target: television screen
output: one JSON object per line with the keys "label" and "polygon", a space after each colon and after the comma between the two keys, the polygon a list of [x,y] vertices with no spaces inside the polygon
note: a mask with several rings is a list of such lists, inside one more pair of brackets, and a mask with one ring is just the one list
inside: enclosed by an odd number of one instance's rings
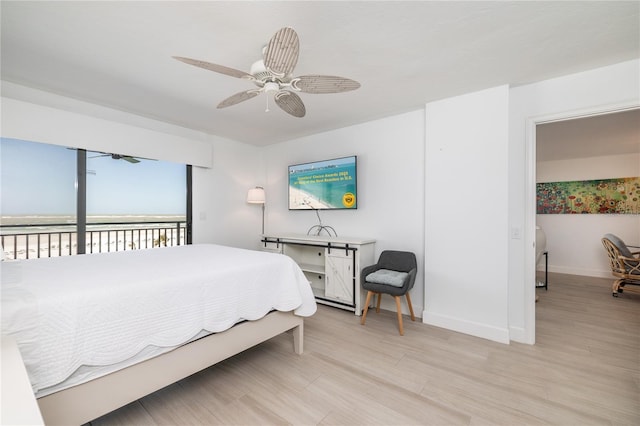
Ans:
{"label": "television screen", "polygon": [[357,209],[357,156],[350,156],[341,158],[289,166],[289,210],[313,209]]}

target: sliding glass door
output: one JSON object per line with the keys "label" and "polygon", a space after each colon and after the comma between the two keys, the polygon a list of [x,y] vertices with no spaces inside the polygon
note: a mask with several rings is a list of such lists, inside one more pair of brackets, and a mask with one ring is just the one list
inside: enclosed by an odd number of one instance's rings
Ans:
{"label": "sliding glass door", "polygon": [[[162,246],[182,245],[186,243],[186,222],[187,178],[186,167],[182,164],[123,155],[98,152],[86,152],[86,184],[87,188],[86,213],[88,236],[87,246],[89,252],[102,251],[115,251]],[[96,229],[104,229],[99,234]],[[106,223],[109,230],[104,230]]]}
{"label": "sliding glass door", "polygon": [[189,244],[191,217],[191,167],[182,164],[110,153],[95,152],[19,140],[2,138],[0,148],[2,171],[0,207],[1,220],[0,225],[4,252],[11,258],[28,258],[129,250]]}

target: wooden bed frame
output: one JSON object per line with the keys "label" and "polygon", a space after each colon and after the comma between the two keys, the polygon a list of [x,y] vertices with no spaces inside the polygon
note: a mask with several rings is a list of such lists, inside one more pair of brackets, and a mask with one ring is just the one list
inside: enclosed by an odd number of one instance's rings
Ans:
{"label": "wooden bed frame", "polygon": [[153,358],[79,385],[39,398],[37,402],[46,425],[81,425],[145,396],[282,333],[292,330],[293,334],[294,349],[297,354],[303,354],[303,318],[288,312],[273,311],[260,320],[243,322],[223,332],[210,335]]}

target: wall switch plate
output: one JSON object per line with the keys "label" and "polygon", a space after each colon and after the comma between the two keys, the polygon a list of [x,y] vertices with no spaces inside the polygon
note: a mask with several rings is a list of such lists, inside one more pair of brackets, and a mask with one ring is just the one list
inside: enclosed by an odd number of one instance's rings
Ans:
{"label": "wall switch plate", "polygon": [[521,239],[521,228],[519,227],[512,227],[511,230],[511,238],[514,239]]}

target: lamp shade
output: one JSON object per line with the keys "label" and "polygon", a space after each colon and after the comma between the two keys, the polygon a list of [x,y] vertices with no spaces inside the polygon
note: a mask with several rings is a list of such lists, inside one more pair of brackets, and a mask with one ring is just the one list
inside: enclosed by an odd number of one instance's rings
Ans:
{"label": "lamp shade", "polygon": [[247,196],[247,203],[258,204],[264,204],[265,202],[265,193],[264,188],[260,187],[257,187],[249,189]]}

